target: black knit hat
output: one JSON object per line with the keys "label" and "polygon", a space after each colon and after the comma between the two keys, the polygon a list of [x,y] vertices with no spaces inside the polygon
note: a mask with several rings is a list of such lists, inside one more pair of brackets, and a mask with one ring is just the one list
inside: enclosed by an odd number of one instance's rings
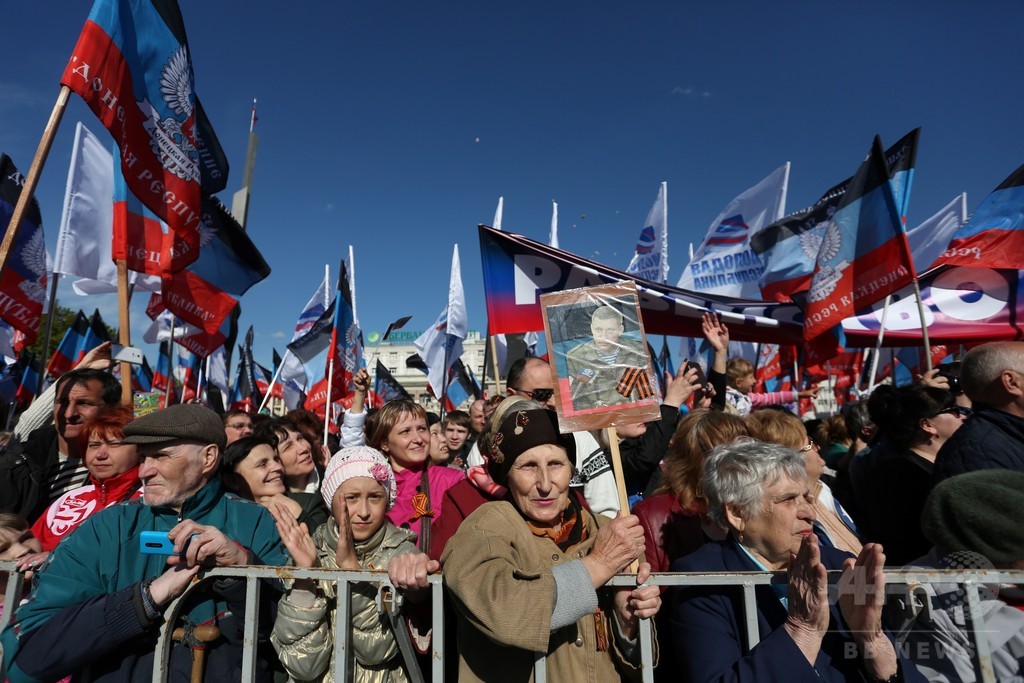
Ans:
{"label": "black knit hat", "polygon": [[[561,434],[558,427],[557,416],[554,411],[542,408],[526,408],[531,404],[519,399],[510,398],[505,400],[498,408],[492,420],[500,420],[497,429],[487,435],[488,472],[496,483],[504,485],[513,464],[522,453],[533,447],[546,444],[559,446],[566,451],[570,463],[575,464],[576,456],[575,440],[572,434]],[[517,409],[517,403],[522,403],[522,409]]]}
{"label": "black knit hat", "polygon": [[124,437],[121,443],[140,444],[157,444],[181,440],[189,440],[218,445],[221,450],[225,448],[226,436],[221,418],[213,411],[199,404],[180,404],[163,409],[138,418],[126,425],[123,431]]}
{"label": "black knit hat", "polygon": [[942,551],[949,552],[970,551],[982,555],[995,565],[1004,564],[1024,559],[1024,525],[1020,521],[1021,512],[1024,508],[1024,473],[1005,470],[982,470],[953,477],[938,484],[927,498],[922,517],[922,530],[929,541]]}

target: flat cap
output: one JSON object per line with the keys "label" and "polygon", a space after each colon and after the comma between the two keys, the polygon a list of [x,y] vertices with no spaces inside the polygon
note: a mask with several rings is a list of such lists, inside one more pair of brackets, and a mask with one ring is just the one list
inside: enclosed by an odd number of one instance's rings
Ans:
{"label": "flat cap", "polygon": [[126,425],[123,431],[124,437],[121,443],[140,444],[156,444],[180,440],[191,440],[217,445],[223,450],[226,444],[226,436],[221,418],[213,411],[199,404],[181,404],[172,406],[138,418]]}
{"label": "flat cap", "polygon": [[970,551],[984,556],[997,567],[1024,559],[1024,526],[1020,521],[1020,512],[1024,507],[1024,472],[988,469],[959,475],[942,481],[931,492],[925,504],[922,516],[922,532],[939,549],[946,552]]}

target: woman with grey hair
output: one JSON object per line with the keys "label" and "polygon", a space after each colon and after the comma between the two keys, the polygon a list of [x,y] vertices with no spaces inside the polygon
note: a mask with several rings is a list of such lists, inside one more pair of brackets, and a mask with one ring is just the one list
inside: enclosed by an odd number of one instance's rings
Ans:
{"label": "woman with grey hair", "polygon": [[[755,588],[755,622],[746,620],[740,587],[704,586],[676,589],[672,598],[671,637],[679,663],[689,681],[925,681],[913,665],[900,658],[890,636],[881,629],[881,614],[884,601],[884,556],[880,545],[868,543],[857,557],[819,545],[812,528],[814,517],[804,460],[796,451],[746,438],[714,449],[706,460],[702,484],[711,520],[729,533],[725,541],[709,544],[672,564],[672,572],[711,572],[786,571],[785,582]],[[829,603],[827,570],[843,570],[838,585],[838,605]],[[759,644],[748,650],[747,623],[757,624]]]}

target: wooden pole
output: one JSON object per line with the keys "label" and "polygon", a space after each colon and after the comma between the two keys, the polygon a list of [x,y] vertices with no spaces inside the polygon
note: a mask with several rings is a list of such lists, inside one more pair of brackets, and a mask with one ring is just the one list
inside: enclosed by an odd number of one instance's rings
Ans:
{"label": "wooden pole", "polygon": [[499,366],[496,349],[496,340],[494,335],[492,334],[489,339],[489,343],[491,351],[491,358],[493,365],[495,384],[495,394],[499,396],[502,395],[502,391]]}
{"label": "wooden pole", "polygon": [[[128,288],[127,266],[125,259],[118,259],[116,263],[117,267],[118,295],[119,343],[123,346],[130,346],[130,325],[129,306],[130,294]],[[121,404],[131,407],[133,403],[132,384],[132,368],[130,363],[122,361],[120,365],[122,392]]]}
{"label": "wooden pole", "polygon": [[[626,515],[630,513],[619,446],[618,436],[614,427],[606,427],[605,434],[611,457],[613,472],[616,484],[619,506],[621,515]],[[630,567],[630,571],[635,574],[638,570],[639,566],[639,560],[634,560]]]}
{"label": "wooden pole", "polygon": [[44,165],[68,102],[71,91],[69,87],[62,86],[27,175],[3,239],[0,243],[0,276],[6,267],[10,251],[13,245],[23,217],[32,198]]}
{"label": "wooden pole", "polygon": [[331,400],[333,377],[334,358],[336,354],[333,344],[329,349],[329,355],[327,367],[327,392],[324,413],[324,422],[323,445],[327,446],[331,413]]}

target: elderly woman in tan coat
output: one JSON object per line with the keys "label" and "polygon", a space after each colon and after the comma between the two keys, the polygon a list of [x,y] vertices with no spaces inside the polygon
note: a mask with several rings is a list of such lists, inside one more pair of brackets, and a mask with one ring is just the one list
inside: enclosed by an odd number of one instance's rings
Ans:
{"label": "elderly woman in tan coat", "polygon": [[[509,489],[505,500],[484,504],[464,521],[443,552],[444,580],[458,611],[459,681],[530,681],[537,654],[545,654],[548,681],[613,681],[623,676],[639,678],[638,620],[653,617],[661,606],[658,587],[606,589],[603,584],[644,554],[643,532],[636,517],[628,514],[613,520],[592,514],[568,494],[576,448],[571,435],[560,435],[555,414],[534,401],[511,397],[501,403],[485,429],[481,450],[489,455],[488,469],[494,481]],[[641,564],[637,583],[645,582],[650,565]]]}

